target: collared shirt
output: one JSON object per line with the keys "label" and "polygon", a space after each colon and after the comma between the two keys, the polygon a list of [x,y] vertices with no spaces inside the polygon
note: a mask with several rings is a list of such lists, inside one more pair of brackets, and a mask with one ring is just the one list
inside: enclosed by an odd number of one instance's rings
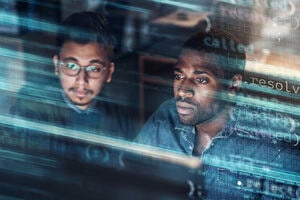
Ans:
{"label": "collared shirt", "polygon": [[[136,139],[136,142],[143,144],[154,146],[182,153],[189,155],[193,155],[192,154],[194,147],[194,143],[196,130],[195,126],[187,125],[182,124],[179,119],[175,104],[175,99],[173,98],[162,104],[156,112],[149,118]],[[215,138],[220,137],[226,137],[232,133],[233,122],[229,121],[224,127],[216,136]]]}
{"label": "collared shirt", "polygon": [[[288,198],[299,198],[300,184],[300,151],[299,147],[285,141],[281,138],[276,138],[272,135],[284,132],[287,135],[292,130],[288,120],[281,119],[281,123],[273,123],[274,115],[264,110],[262,111],[252,110],[248,107],[241,106],[233,109],[230,119],[223,129],[213,138],[209,146],[202,153],[201,158],[203,165],[205,199],[265,199]],[[194,146],[195,132],[195,127],[180,123],[175,104],[175,99],[171,99],[163,103],[155,113],[149,118],[136,139],[138,143],[154,146],[173,151],[187,155],[192,155]],[[290,173],[295,175],[286,175]]]}

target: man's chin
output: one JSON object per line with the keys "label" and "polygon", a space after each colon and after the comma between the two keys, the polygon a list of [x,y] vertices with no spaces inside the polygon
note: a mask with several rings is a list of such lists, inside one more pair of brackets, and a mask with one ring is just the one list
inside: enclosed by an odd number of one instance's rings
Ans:
{"label": "man's chin", "polygon": [[182,124],[187,125],[195,125],[196,123],[191,116],[183,115],[179,115],[179,119]]}
{"label": "man's chin", "polygon": [[90,102],[86,103],[87,102],[81,103],[83,102],[74,102],[73,101],[74,105],[79,106],[86,106],[90,104]]}
{"label": "man's chin", "polygon": [[71,101],[74,105],[79,106],[86,106],[88,105],[93,101],[91,100],[77,99],[71,99]]}

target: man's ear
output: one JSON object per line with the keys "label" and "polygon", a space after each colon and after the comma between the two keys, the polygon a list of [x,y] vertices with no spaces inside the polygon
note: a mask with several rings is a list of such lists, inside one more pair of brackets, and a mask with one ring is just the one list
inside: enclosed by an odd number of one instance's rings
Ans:
{"label": "man's ear", "polygon": [[240,91],[241,86],[242,82],[242,77],[243,79],[242,75],[238,74],[234,75],[231,81],[231,84],[229,86],[229,95],[234,96]]}
{"label": "man's ear", "polygon": [[113,62],[109,62],[111,63],[108,65],[110,65],[108,69],[108,74],[106,82],[111,82],[113,73],[114,73],[115,67]]}
{"label": "man's ear", "polygon": [[53,56],[54,70],[55,75],[58,75],[59,70],[58,69],[58,57],[59,56],[55,55]]}

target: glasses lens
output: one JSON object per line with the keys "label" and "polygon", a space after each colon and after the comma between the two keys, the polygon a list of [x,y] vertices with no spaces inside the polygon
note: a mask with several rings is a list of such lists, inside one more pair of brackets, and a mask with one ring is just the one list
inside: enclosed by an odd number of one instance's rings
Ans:
{"label": "glasses lens", "polygon": [[81,67],[77,64],[70,62],[66,63],[63,63],[63,71],[66,75],[73,76],[77,75]]}
{"label": "glasses lens", "polygon": [[[62,62],[61,64],[63,73],[66,75],[70,76],[74,76],[78,75],[82,67],[79,65],[75,63],[69,62],[64,63]],[[95,65],[86,66],[88,67],[83,67],[84,71],[88,74],[88,77],[93,78],[98,78],[101,76],[101,72],[105,70],[106,68],[101,64],[93,64]]]}
{"label": "glasses lens", "polygon": [[86,73],[87,72],[89,77],[94,78],[99,78],[101,76],[101,72],[106,69],[102,66],[104,65],[90,65],[92,66],[87,66],[85,69]]}

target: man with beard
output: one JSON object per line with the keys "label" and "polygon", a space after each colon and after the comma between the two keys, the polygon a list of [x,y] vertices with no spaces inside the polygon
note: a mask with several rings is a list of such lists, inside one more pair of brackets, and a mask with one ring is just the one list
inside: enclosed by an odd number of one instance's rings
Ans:
{"label": "man with beard", "polygon": [[[264,199],[287,198],[297,198],[300,182],[295,180],[300,177],[300,163],[298,138],[294,131],[294,125],[290,118],[282,118],[279,122],[276,118],[276,111],[244,101],[237,102],[237,95],[241,86],[245,62],[244,46],[228,33],[220,30],[212,30],[208,32],[201,32],[194,35],[185,42],[174,68],[174,98],[166,101],[158,109],[147,121],[136,139],[138,143],[149,145],[191,156],[199,156],[203,162],[204,190],[202,198],[209,199]],[[286,140],[282,138],[287,137],[291,140]]]}
{"label": "man with beard", "polygon": [[191,155],[200,155],[206,147],[208,147],[212,140],[225,126],[229,118],[229,112],[232,107],[232,101],[241,84],[245,60],[245,52],[241,49],[237,50],[236,46],[241,44],[228,34],[219,30],[214,30],[209,33],[198,33],[186,41],[180,54],[177,62],[174,68],[174,98],[163,103],[160,107],[148,120],[138,136],[137,141],[141,143],[152,145],[174,150]]}
{"label": "man with beard", "polygon": [[[105,17],[97,13],[89,12],[81,12],[73,14],[67,18],[60,24],[57,35],[57,51],[53,58],[54,66],[54,70],[57,80],[53,85],[52,89],[36,97],[34,91],[28,90],[25,97],[20,95],[18,100],[11,110],[16,119],[24,119],[28,121],[27,127],[17,127],[21,124],[16,124],[16,131],[23,140],[25,148],[30,148],[34,146],[39,146],[43,149],[49,148],[50,152],[58,153],[64,155],[75,155],[85,159],[92,159],[91,157],[96,156],[95,160],[99,161],[107,159],[107,154],[96,150],[93,147],[75,148],[71,145],[68,146],[59,135],[63,135],[67,136],[79,131],[81,135],[77,137],[85,138],[85,134],[93,134],[113,137],[130,139],[134,133],[134,127],[132,118],[128,114],[133,112],[128,112],[127,108],[115,103],[105,96],[100,94],[105,84],[111,82],[115,67],[112,60],[113,56],[114,38],[109,29]],[[31,127],[30,122],[39,123],[39,127]],[[46,130],[46,134],[36,134],[41,130]],[[70,133],[68,134],[61,129],[57,130],[56,127],[66,130]],[[33,97],[28,100],[31,95]]]}

